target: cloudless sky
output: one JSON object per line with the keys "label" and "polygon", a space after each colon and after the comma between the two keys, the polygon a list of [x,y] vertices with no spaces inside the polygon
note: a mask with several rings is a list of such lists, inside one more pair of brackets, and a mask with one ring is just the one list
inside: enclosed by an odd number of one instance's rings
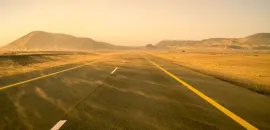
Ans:
{"label": "cloudless sky", "polygon": [[270,32],[270,0],[0,0],[0,46],[9,43],[18,38],[32,31],[39,30],[57,33],[64,33],[79,36],[92,38],[96,40],[112,43],[118,45],[125,45],[129,46],[134,45],[138,46],[148,44],[154,44],[165,39],[188,40],[198,40],[213,37],[243,37],[260,32]]}

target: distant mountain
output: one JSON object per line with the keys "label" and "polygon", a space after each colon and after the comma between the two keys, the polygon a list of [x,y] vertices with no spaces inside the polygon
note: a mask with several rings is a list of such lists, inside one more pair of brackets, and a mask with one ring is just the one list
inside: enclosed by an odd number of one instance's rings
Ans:
{"label": "distant mountain", "polygon": [[182,48],[200,48],[204,47],[209,48],[214,48],[233,49],[252,49],[269,50],[270,48],[270,33],[256,33],[258,34],[251,35],[247,37],[243,38],[211,38],[198,41],[178,40],[165,40],[155,44],[156,47],[163,48],[175,48],[173,49]]}
{"label": "distant mountain", "polygon": [[[114,49],[118,47],[116,46],[108,43],[95,41],[93,39],[81,37],[76,37],[71,35],[54,33],[50,33],[42,31],[34,31],[20,38],[1,48],[1,49],[13,51],[17,51],[36,50],[83,50],[104,49]],[[125,47],[121,47],[119,48],[123,48]]]}
{"label": "distant mountain", "polygon": [[245,44],[249,44],[253,45],[251,44],[264,45],[270,45],[270,33],[256,33],[258,34],[251,35],[245,38],[239,40],[243,41],[241,43]]}
{"label": "distant mountain", "polygon": [[145,48],[150,49],[155,49],[156,47],[155,46],[151,44],[147,44],[145,47]]}
{"label": "distant mountain", "polygon": [[177,40],[165,40],[160,42],[156,44],[155,45],[155,46],[160,47],[170,47],[179,46],[192,45],[197,43],[199,41],[191,41]]}

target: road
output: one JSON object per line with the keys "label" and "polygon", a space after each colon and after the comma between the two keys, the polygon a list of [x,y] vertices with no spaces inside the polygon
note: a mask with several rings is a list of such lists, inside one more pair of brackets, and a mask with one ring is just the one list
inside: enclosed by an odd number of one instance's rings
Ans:
{"label": "road", "polygon": [[[29,129],[47,130],[60,128],[61,130],[70,129],[161,129],[233,129],[237,130],[249,128],[250,129],[270,129],[270,97],[256,93],[241,87],[217,79],[171,63],[168,61],[150,55],[138,53],[121,53],[96,61],[90,61],[86,64],[82,63],[73,64],[50,68],[41,71],[37,71],[6,77],[0,78],[0,100],[1,104],[0,111],[0,129],[8,130],[11,129],[18,129],[22,130]],[[177,80],[178,78],[182,83]]]}

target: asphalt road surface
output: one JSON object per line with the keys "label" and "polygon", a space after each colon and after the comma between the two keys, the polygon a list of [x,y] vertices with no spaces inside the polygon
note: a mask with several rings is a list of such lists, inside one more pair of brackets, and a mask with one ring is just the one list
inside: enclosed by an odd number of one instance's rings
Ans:
{"label": "asphalt road surface", "polygon": [[233,129],[237,130],[246,129],[270,129],[270,97],[256,93],[251,91],[200,73],[184,68],[165,60],[145,54],[137,53],[125,53],[116,55],[109,56],[105,59],[101,59],[97,62],[93,62],[73,64],[50,68],[40,71],[31,72],[13,76],[0,78],[0,100],[1,104],[0,111],[0,130],[23,130],[30,129],[39,130],[58,129],[65,130],[112,129],[202,129],[210,130],[211,129]]}

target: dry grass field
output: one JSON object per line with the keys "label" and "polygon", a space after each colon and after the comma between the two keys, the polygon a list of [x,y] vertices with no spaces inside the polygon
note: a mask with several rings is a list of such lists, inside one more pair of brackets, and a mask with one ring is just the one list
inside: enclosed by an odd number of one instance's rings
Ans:
{"label": "dry grass field", "polygon": [[154,53],[153,51],[148,54],[150,54],[172,61],[175,63],[192,69],[218,78],[239,85],[243,86],[255,91],[262,93],[270,93],[270,53],[268,52],[228,52],[224,53],[218,52],[213,52],[209,53],[205,52],[191,52],[193,53],[183,52],[155,51]]}
{"label": "dry grass field", "polygon": [[32,71],[37,70],[39,70],[51,67],[68,64],[89,61],[103,56],[108,54],[112,54],[114,52],[112,51],[98,51],[94,52],[44,52],[1,52],[0,57],[0,77],[9,76],[13,75]]}

